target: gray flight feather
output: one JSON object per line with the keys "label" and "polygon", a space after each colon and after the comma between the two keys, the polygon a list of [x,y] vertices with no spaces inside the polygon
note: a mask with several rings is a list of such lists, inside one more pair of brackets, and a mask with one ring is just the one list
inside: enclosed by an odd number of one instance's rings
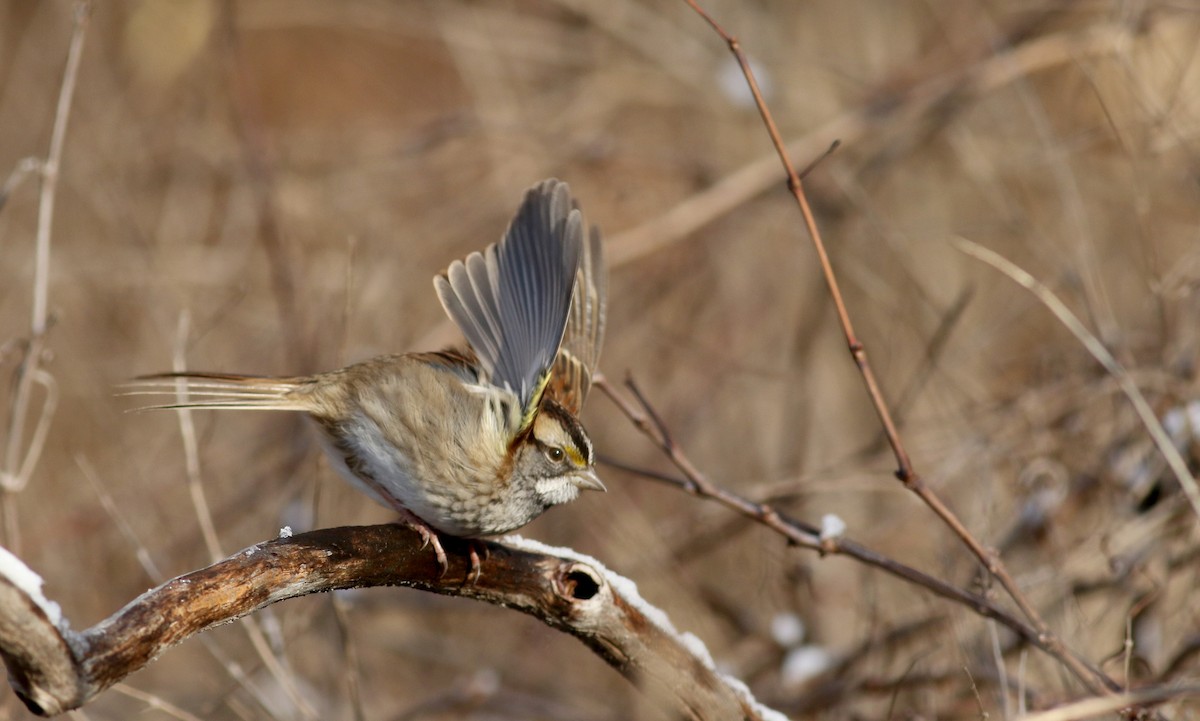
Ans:
{"label": "gray flight feather", "polygon": [[607,278],[600,230],[593,225],[580,265],[575,284],[570,314],[552,374],[547,393],[573,414],[578,415],[582,409],[596,371],[603,341],[607,304]]}
{"label": "gray flight feather", "polygon": [[583,225],[581,213],[574,206],[567,184],[550,178],[529,189],[501,241],[450,265],[446,272],[434,278],[435,289],[448,315],[460,328],[492,383],[512,390],[520,399],[526,426],[532,419],[562,340],[572,302],[572,294],[583,251]]}

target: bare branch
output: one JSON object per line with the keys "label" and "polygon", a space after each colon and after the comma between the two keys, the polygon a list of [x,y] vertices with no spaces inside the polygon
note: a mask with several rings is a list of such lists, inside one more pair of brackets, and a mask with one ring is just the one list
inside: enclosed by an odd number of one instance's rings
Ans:
{"label": "bare branch", "polygon": [[30,710],[45,717],[80,707],[175,645],[204,630],[237,619],[278,601],[324,591],[381,586],[405,586],[439,594],[467,597],[527,613],[579,639],[671,713],[690,719],[759,719],[774,713],[757,705],[741,685],[718,674],[697,641],[675,631],[666,616],[640,599],[633,583],[609,571],[593,559],[516,537],[483,543],[488,554],[481,577],[472,584],[468,541],[443,536],[449,566],[444,576],[430,550],[422,548],[419,536],[405,525],[333,528],[260,543],[200,570],[176,578],[144,593],[107,619],[80,633],[69,630],[22,574],[34,575],[22,565],[12,562],[0,568],[0,654],[8,667],[10,682]]}
{"label": "bare branch", "polygon": [[[815,526],[787,516],[768,504],[754,501],[713,483],[698,471],[678,445],[671,438],[665,424],[632,380],[626,382],[643,409],[636,408],[614,390],[604,377],[594,380],[594,385],[609,397],[637,428],[658,445],[684,475],[684,480],[661,474],[646,474],[639,469],[623,466],[628,471],[645,475],[701,498],[719,503],[775,531],[793,545],[816,551],[823,555],[843,555],[880,570],[963,606],[983,617],[995,620],[1017,635],[1023,642],[1031,644],[1061,661],[1064,650],[1050,644],[1047,638],[1033,627],[985,596],[962,589],[840,535],[828,535]],[[1089,674],[1101,677],[1102,672],[1083,659],[1077,659],[1079,666]]]}
{"label": "bare branch", "polygon": [[897,464],[896,477],[926,505],[960,540],[1005,590],[1032,624],[1047,649],[1093,693],[1115,693],[1119,686],[1071,649],[1052,631],[1006,567],[996,551],[983,545],[966,527],[950,507],[925,482],[912,463],[878,381],[869,362],[865,347],[855,332],[831,262],[800,177],[789,157],[789,153],[759,88],[750,64],[737,38],[730,34],[693,0],[684,0],[721,37],[738,62],[786,176],[787,185],[800,211],[806,231],[817,257],[851,356],[859,370],[865,387]]}

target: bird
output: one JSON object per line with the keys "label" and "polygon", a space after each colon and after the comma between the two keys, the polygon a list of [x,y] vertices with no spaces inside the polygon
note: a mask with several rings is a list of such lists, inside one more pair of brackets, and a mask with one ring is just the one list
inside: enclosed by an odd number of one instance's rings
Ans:
{"label": "bird", "polygon": [[[552,177],[529,188],[501,240],[452,263],[433,280],[442,307],[464,335],[469,347],[380,356],[329,372],[303,376],[270,377],[201,372],[156,373],[135,378],[124,387],[127,394],[177,394],[175,402],[162,402],[142,409],[239,409],[303,412],[315,421],[324,451],[339,474],[366,495],[397,513],[434,551],[444,575],[448,566],[439,534],[474,539],[500,535],[522,527],[551,507],[575,500],[583,490],[606,491],[596,472],[594,444],[578,418],[595,375],[605,329],[607,286],[600,230],[588,225],[567,184]],[[476,581],[482,569],[473,543],[469,550]]]}

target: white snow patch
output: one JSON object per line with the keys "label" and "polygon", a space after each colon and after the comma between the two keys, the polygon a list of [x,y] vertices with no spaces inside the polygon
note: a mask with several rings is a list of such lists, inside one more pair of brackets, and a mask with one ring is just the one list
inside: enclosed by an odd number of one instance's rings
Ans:
{"label": "white snow patch", "polygon": [[665,612],[647,602],[641,597],[635,582],[603,568],[603,573],[607,581],[631,606],[664,632],[679,639],[681,644],[683,643],[681,636]]}
{"label": "white snow patch", "polygon": [[846,530],[846,523],[838,516],[834,514],[824,514],[821,520],[820,541],[834,540],[842,538]]}
{"label": "white snow patch", "polygon": [[[680,633],[662,610],[648,603],[640,596],[635,582],[611,571],[596,559],[569,548],[555,547],[516,535],[508,535],[498,539],[515,548],[531,552],[564,557],[593,567],[625,601],[663,631],[674,637],[687,650],[710,669],[715,669],[713,658],[704,643],[692,633]],[[719,677],[746,703],[754,709],[763,721],[789,721],[784,714],[764,706],[756,700],[745,683],[728,674],[718,673]]]}
{"label": "white snow patch", "polygon": [[711,654],[706,645],[699,637],[689,632],[683,632],[679,638],[683,646],[694,656],[701,660],[708,669],[715,669],[715,664]]}
{"label": "white snow patch", "polygon": [[833,665],[833,659],[831,655],[826,649],[813,645],[806,645],[789,651],[783,661],[781,672],[781,679],[786,686],[797,686],[827,670]]}
{"label": "white snow patch", "polygon": [[722,675],[722,680],[748,705],[752,708],[763,721],[789,721],[788,717],[782,713],[764,705],[755,698],[745,683],[735,677],[727,675]]}
{"label": "white snow patch", "polygon": [[1162,425],[1177,447],[1185,448],[1191,440],[1200,438],[1200,401],[1192,401],[1182,407],[1177,407],[1170,410],[1163,416]]}
{"label": "white snow patch", "polygon": [[794,613],[778,613],[772,619],[770,625],[770,633],[775,642],[781,646],[790,648],[800,643],[805,638],[806,628],[802,619]]}
{"label": "white snow patch", "polygon": [[286,525],[281,527],[279,531],[278,538],[285,539],[293,537],[293,531],[290,525]]}
{"label": "white snow patch", "polygon": [[43,579],[16,556],[4,548],[0,546],[0,575],[6,578],[19,590],[29,597],[43,612],[51,623],[61,630],[65,630],[65,625],[60,606],[56,603],[46,598],[42,591]]}
{"label": "white snow patch", "polygon": [[693,634],[679,632],[664,611],[646,601],[641,597],[635,582],[608,569],[596,559],[569,548],[550,546],[534,540],[515,535],[504,536],[501,540],[516,548],[532,552],[559,556],[589,565],[602,575],[608,584],[631,606],[662,631],[672,636],[686,649],[710,668],[714,668],[713,659],[703,641]]}
{"label": "white snow patch", "polygon": [[646,602],[640,595],[635,582],[611,571],[596,559],[569,548],[550,546],[534,540],[515,535],[508,535],[500,539],[515,547],[532,552],[559,556],[589,565],[596,569],[605,579],[626,601],[660,629],[678,638],[680,634],[668,617],[662,610]]}

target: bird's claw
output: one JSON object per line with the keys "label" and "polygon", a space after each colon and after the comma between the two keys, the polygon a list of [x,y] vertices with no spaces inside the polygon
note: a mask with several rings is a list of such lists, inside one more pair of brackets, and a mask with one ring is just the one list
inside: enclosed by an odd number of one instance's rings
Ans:
{"label": "bird's claw", "polygon": [[430,545],[433,548],[441,571],[438,578],[444,577],[448,570],[448,563],[446,555],[439,538],[436,532],[425,523],[418,524],[410,524],[418,533],[421,537],[423,542],[421,547],[421,551]]}
{"label": "bird's claw", "polygon": [[[399,509],[402,514],[402,522],[418,533],[422,540],[421,551],[427,547],[432,546],[441,570],[438,578],[444,578],[448,570],[448,560],[437,531],[420,519],[405,509]],[[487,547],[480,542],[468,540],[468,544],[470,563],[470,570],[467,581],[471,585],[477,583],[482,574],[482,563],[478,549],[482,549],[484,559],[488,556]]]}

